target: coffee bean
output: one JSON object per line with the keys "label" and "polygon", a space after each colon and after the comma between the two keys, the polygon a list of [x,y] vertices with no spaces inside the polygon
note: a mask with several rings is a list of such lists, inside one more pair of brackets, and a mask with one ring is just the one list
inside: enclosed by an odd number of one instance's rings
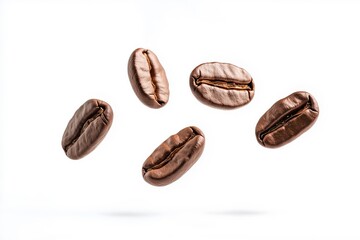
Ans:
{"label": "coffee bean", "polygon": [[159,108],[163,106],[168,102],[169,96],[169,87],[168,82],[165,71],[159,61],[157,57],[152,51],[141,48],[137,48],[131,55],[128,62],[128,75],[133,89],[136,95],[142,103],[149,107],[154,108]]}
{"label": "coffee bean", "polygon": [[193,70],[190,76],[190,87],[195,97],[204,104],[214,107],[221,108],[236,108],[244,105],[250,102],[254,95],[254,83],[252,78],[248,72],[242,68],[226,63],[211,62],[209,63],[205,63],[198,66]]}
{"label": "coffee bean", "polygon": [[204,150],[205,142],[205,136],[199,128],[191,126],[183,129],[176,134],[171,136],[158,147],[154,151],[146,160],[143,165],[142,172],[144,180],[150,184],[157,186],[162,186],[170,184],[180,178],[184,173],[188,171],[199,158]]}
{"label": "coffee bean", "polygon": [[88,154],[95,149],[97,145],[101,142],[109,130],[111,126],[113,118],[113,114],[112,109],[109,104],[103,101],[95,99],[90,99],[83,104],[75,113],[69,122],[64,132],[62,139],[62,147],[68,157],[75,160],[79,159],[83,157]]}
{"label": "coffee bean", "polygon": [[259,120],[256,126],[256,137],[258,142],[265,147],[274,148],[279,147],[292,141],[310,128],[315,122],[319,114],[319,109],[316,99],[310,94],[303,91],[295,92],[288,96],[278,101],[268,110],[265,113]]}

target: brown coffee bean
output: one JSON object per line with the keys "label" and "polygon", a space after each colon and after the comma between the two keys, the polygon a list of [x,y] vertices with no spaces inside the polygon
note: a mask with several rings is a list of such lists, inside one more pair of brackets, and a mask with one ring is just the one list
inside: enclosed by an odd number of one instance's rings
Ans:
{"label": "brown coffee bean", "polygon": [[175,181],[188,171],[199,158],[204,150],[205,142],[205,136],[199,128],[191,126],[183,129],[176,134],[171,136],[158,147],[154,151],[146,160],[143,165],[142,172],[144,180],[150,184],[157,186],[162,186],[167,185]]}
{"label": "brown coffee bean", "polygon": [[75,160],[79,159],[83,157],[88,154],[95,149],[97,145],[101,142],[109,130],[111,126],[113,118],[113,113],[112,109],[109,104],[103,101],[95,99],[90,99],[83,104],[75,113],[69,122],[64,132],[62,139],[62,147],[68,157]]}
{"label": "brown coffee bean", "polygon": [[193,70],[190,76],[190,87],[195,97],[204,104],[214,107],[221,108],[236,108],[244,105],[250,102],[254,95],[255,86],[252,78],[248,72],[244,69],[228,63],[209,62],[211,63],[205,63],[198,66]]}
{"label": "brown coffee bean", "polygon": [[256,126],[256,137],[258,142],[265,147],[273,148],[282,146],[292,141],[310,128],[315,122],[319,114],[319,109],[316,99],[310,94],[303,91],[295,92],[288,96],[278,101],[268,110],[265,113],[259,120]]}
{"label": "brown coffee bean", "polygon": [[152,51],[141,48],[137,48],[131,55],[128,62],[128,75],[133,89],[136,95],[142,103],[149,107],[154,108],[159,108],[163,106],[168,102],[169,96],[169,87],[168,82],[165,71],[159,61],[157,57]]}

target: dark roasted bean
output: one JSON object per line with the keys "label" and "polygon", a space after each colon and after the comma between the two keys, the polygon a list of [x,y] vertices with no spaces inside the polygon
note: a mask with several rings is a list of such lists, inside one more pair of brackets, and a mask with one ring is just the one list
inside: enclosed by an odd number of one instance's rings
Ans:
{"label": "dark roasted bean", "polygon": [[88,154],[95,149],[97,145],[101,142],[109,130],[111,126],[113,118],[113,114],[112,109],[109,104],[103,101],[95,99],[90,99],[83,104],[75,113],[69,122],[64,132],[62,139],[62,147],[68,157],[75,160],[79,159],[83,157]]}
{"label": "dark roasted bean", "polygon": [[168,82],[165,71],[159,61],[157,57],[152,51],[141,48],[137,48],[131,55],[128,62],[128,75],[133,89],[139,100],[147,106],[153,108],[159,108],[163,106],[168,102],[169,96],[169,87]]}
{"label": "dark roasted bean", "polygon": [[279,147],[292,141],[310,128],[315,122],[319,114],[319,109],[316,99],[310,94],[303,91],[298,91],[278,101],[268,110],[265,113],[259,120],[256,126],[256,137],[258,142],[263,146],[271,148]]}
{"label": "dark roasted bean", "polygon": [[198,160],[202,153],[205,145],[205,137],[201,130],[192,126],[183,129],[176,134],[171,136],[158,147],[154,151],[146,160],[143,165],[142,172],[144,180],[150,184],[157,186],[162,186],[170,184],[178,179],[193,166],[194,163]]}
{"label": "dark roasted bean", "polygon": [[211,62],[209,63],[205,63],[198,66],[193,70],[190,76],[190,87],[195,97],[204,104],[214,107],[221,108],[236,108],[244,105],[250,102],[254,95],[254,90],[255,88],[253,80],[249,73],[242,68],[226,63]]}

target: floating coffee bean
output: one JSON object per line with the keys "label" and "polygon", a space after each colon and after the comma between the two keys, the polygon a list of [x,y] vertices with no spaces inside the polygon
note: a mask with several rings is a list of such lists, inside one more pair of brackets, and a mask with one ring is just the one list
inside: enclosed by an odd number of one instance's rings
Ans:
{"label": "floating coffee bean", "polygon": [[256,126],[256,137],[258,142],[263,146],[271,148],[279,147],[290,142],[299,136],[311,127],[315,122],[319,114],[319,109],[316,99],[310,94],[303,91],[295,92],[288,96],[278,101],[268,110],[265,113],[259,120]]}
{"label": "floating coffee bean", "polygon": [[236,108],[244,105],[250,102],[254,95],[254,83],[252,78],[248,72],[242,68],[226,63],[211,62],[209,63],[205,63],[198,66],[193,70],[190,76],[190,87],[195,97],[204,104],[214,107],[221,108]]}
{"label": "floating coffee bean", "polygon": [[169,96],[169,87],[168,82],[165,71],[159,61],[157,57],[152,51],[141,48],[137,48],[131,55],[128,62],[128,75],[133,89],[139,100],[149,107],[154,108],[159,108],[163,106],[168,102]]}
{"label": "floating coffee bean", "polygon": [[205,136],[199,128],[191,126],[183,129],[176,134],[171,136],[158,147],[154,151],[146,160],[143,165],[142,172],[144,180],[150,184],[157,186],[162,186],[170,184],[178,179],[193,166],[194,163],[198,160],[202,153],[205,145]]}
{"label": "floating coffee bean", "polygon": [[109,104],[103,101],[95,99],[90,99],[83,104],[75,113],[69,122],[64,132],[62,139],[62,147],[69,158],[76,160],[81,158],[88,154],[95,149],[97,145],[101,142],[109,130],[111,126],[113,118],[113,114],[112,109]]}

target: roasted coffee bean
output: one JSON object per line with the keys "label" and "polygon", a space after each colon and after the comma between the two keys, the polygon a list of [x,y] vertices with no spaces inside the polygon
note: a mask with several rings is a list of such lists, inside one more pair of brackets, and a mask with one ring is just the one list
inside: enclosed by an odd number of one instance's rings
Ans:
{"label": "roasted coffee bean", "polygon": [[319,114],[319,109],[316,99],[310,94],[303,91],[295,92],[288,96],[278,101],[268,110],[265,113],[259,120],[256,126],[256,137],[258,142],[265,147],[274,148],[279,147],[292,141],[310,128],[315,122]]}
{"label": "roasted coffee bean", "polygon": [[170,184],[180,178],[184,173],[188,171],[199,158],[204,150],[205,142],[205,136],[199,128],[191,126],[183,129],[176,134],[171,136],[158,147],[154,151],[146,160],[143,165],[142,172],[144,180],[150,184],[157,186],[162,186]]}
{"label": "roasted coffee bean", "polygon": [[204,104],[214,107],[221,108],[236,108],[244,105],[250,102],[254,95],[254,90],[255,88],[253,80],[249,73],[244,69],[231,64],[225,63],[211,62],[209,63],[205,63],[198,66],[193,70],[190,76],[190,87],[195,97]]}
{"label": "roasted coffee bean", "polygon": [[140,101],[149,107],[154,108],[159,108],[163,106],[168,102],[169,96],[169,87],[168,82],[165,71],[159,61],[157,57],[152,51],[141,48],[137,48],[131,55],[128,62],[128,75],[133,89],[136,95]]}
{"label": "roasted coffee bean", "polygon": [[95,149],[97,145],[101,142],[109,130],[111,126],[113,118],[113,114],[112,109],[109,104],[103,101],[95,99],[90,99],[83,104],[75,113],[69,122],[64,132],[62,139],[62,147],[68,157],[75,160],[79,159],[83,157],[88,154]]}

